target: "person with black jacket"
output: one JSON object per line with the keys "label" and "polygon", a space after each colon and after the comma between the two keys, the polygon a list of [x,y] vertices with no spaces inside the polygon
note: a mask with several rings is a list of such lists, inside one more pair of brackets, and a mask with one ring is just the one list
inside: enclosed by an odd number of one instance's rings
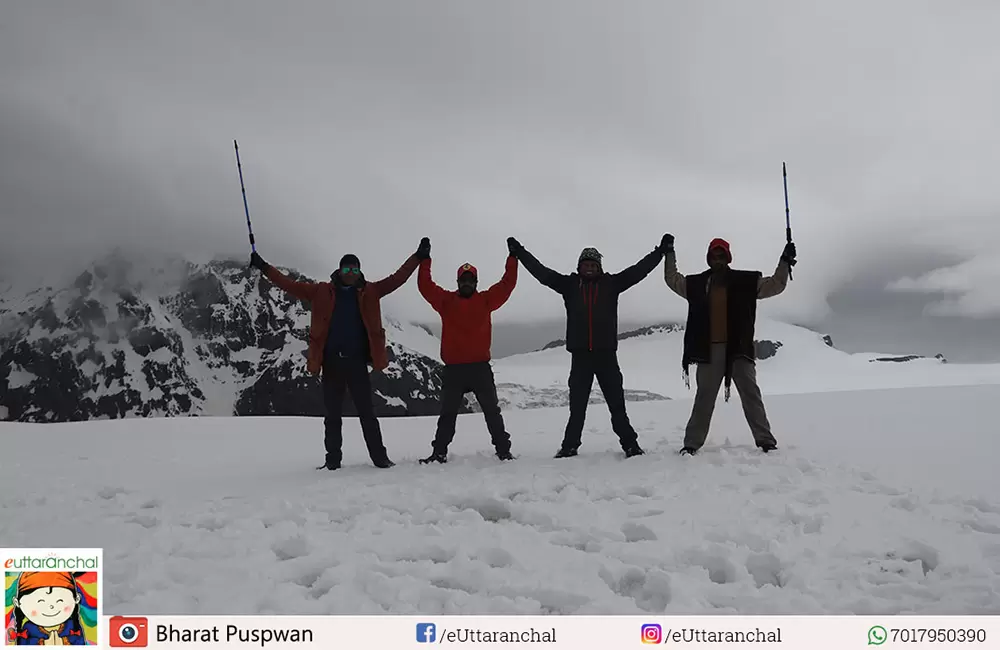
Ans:
{"label": "person with black jacket", "polygon": [[571,368],[568,382],[569,388],[570,414],[561,446],[555,458],[575,457],[582,442],[582,433],[593,382],[596,376],[611,415],[612,427],[627,458],[643,454],[637,435],[627,415],[622,374],[617,356],[618,342],[618,301],[621,294],[644,279],[656,268],[663,256],[665,240],[633,266],[614,274],[603,272],[601,252],[594,248],[586,248],[580,253],[576,272],[567,276],[544,266],[514,238],[507,240],[512,253],[534,278],[563,297],[567,315],[566,348],[571,355]]}
{"label": "person with black jacket", "polygon": [[786,243],[773,275],[765,277],[760,271],[730,269],[733,258],[729,242],[720,238],[713,239],[708,246],[706,260],[709,268],[703,272],[686,276],[678,272],[673,235],[665,235],[664,279],[670,290],[688,301],[688,316],[685,330],[682,367],[687,382],[689,365],[697,364],[697,388],[691,415],[685,431],[681,455],[694,455],[706,441],[719,390],[725,383],[725,400],[729,400],[731,383],[735,383],[756,446],[766,453],[777,449],[777,443],[771,429],[756,376],[755,329],[757,301],[780,295],[787,286],[791,269],[796,263],[796,248],[793,242]]}

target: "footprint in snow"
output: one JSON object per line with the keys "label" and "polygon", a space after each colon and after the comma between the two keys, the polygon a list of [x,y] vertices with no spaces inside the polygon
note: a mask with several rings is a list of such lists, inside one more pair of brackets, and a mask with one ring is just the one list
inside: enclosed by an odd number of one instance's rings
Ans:
{"label": "footprint in snow", "polygon": [[620,576],[616,576],[608,569],[602,566],[599,570],[599,576],[615,594],[633,600],[638,608],[644,611],[652,613],[661,613],[665,611],[672,598],[672,589],[669,575],[661,570],[657,569],[644,570],[633,566],[626,569]]}
{"label": "footprint in snow", "polygon": [[983,513],[996,514],[1000,514],[1000,505],[989,502],[981,498],[975,498],[965,501],[965,504]]}
{"label": "footprint in snow", "polygon": [[631,543],[643,541],[656,541],[658,538],[654,531],[645,525],[632,522],[627,522],[622,525],[621,530],[627,542]]}
{"label": "footprint in snow", "polygon": [[274,543],[270,549],[280,561],[285,561],[305,556],[309,553],[309,547],[307,541],[302,537],[293,537]]}
{"label": "footprint in snow", "polygon": [[474,557],[482,561],[492,568],[506,568],[514,565],[514,558],[507,550],[497,547],[484,549]]}
{"label": "footprint in snow", "polygon": [[104,500],[111,500],[121,494],[126,494],[127,492],[123,487],[107,486],[100,489],[97,493],[98,497]]}
{"label": "footprint in snow", "polygon": [[125,520],[128,523],[135,523],[147,529],[152,529],[159,525],[159,521],[156,517],[149,515],[143,515],[134,515]]}
{"label": "footprint in snow", "polygon": [[966,522],[966,526],[977,532],[983,533],[985,534],[1000,535],[1000,526],[991,523],[978,520],[971,520]]}

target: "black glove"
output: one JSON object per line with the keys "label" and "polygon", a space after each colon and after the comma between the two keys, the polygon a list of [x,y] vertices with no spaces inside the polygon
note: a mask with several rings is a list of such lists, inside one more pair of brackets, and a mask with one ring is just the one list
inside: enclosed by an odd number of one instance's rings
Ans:
{"label": "black glove", "polygon": [[664,234],[661,240],[659,247],[660,251],[663,253],[673,250],[674,246],[674,236],[671,234]]}
{"label": "black glove", "polygon": [[508,246],[509,254],[514,257],[517,258],[523,250],[523,246],[513,237],[509,237],[506,241]]}
{"label": "black glove", "polygon": [[431,246],[429,238],[425,237],[422,238],[415,254],[418,259],[422,260],[430,258]]}
{"label": "black glove", "polygon": [[786,262],[790,266],[794,266],[796,263],[796,248],[794,242],[788,242],[785,246],[782,254],[781,259]]}
{"label": "black glove", "polygon": [[251,255],[250,261],[250,265],[255,268],[259,269],[261,271],[265,271],[268,265],[255,250]]}

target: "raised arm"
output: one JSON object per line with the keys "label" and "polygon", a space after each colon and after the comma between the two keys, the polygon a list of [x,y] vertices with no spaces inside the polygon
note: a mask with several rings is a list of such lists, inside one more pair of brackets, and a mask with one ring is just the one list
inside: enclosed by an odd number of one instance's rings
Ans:
{"label": "raised arm", "polygon": [[287,276],[279,271],[273,266],[264,261],[255,251],[251,256],[251,265],[261,270],[268,279],[279,288],[301,300],[308,301],[312,301],[319,286],[317,283],[310,281],[296,281]]}
{"label": "raised arm", "polygon": [[671,242],[671,246],[666,251],[664,257],[664,279],[667,286],[676,294],[682,298],[687,298],[686,283],[686,279],[684,275],[678,272],[676,260],[676,254]]}
{"label": "raised arm", "polygon": [[380,298],[390,294],[403,285],[410,277],[419,265],[421,260],[429,258],[430,252],[430,243],[428,238],[423,238],[421,241],[416,253],[412,255],[392,274],[387,277],[375,282],[371,283],[371,287]]}
{"label": "raised arm", "polygon": [[441,313],[449,293],[432,280],[431,271],[431,258],[421,260],[418,273],[418,279],[417,283],[419,292],[436,312]]}
{"label": "raised arm", "polygon": [[758,282],[758,286],[757,299],[764,299],[776,296],[782,293],[787,286],[790,269],[796,262],[796,252],[794,243],[789,242],[786,246],[773,275],[766,277],[762,277]]}
{"label": "raised arm", "polygon": [[620,293],[625,291],[637,284],[649,275],[656,267],[663,255],[662,249],[658,246],[651,252],[645,256],[635,264],[611,276],[616,290]]}
{"label": "raised arm", "polygon": [[516,285],[518,265],[517,258],[510,254],[506,259],[505,270],[500,280],[484,292],[486,297],[487,306],[490,311],[495,311],[505,304],[509,298]]}
{"label": "raised arm", "polygon": [[515,257],[522,263],[527,271],[540,283],[561,294],[565,293],[569,286],[570,276],[559,273],[543,265],[515,239],[509,237],[508,244],[515,253]]}

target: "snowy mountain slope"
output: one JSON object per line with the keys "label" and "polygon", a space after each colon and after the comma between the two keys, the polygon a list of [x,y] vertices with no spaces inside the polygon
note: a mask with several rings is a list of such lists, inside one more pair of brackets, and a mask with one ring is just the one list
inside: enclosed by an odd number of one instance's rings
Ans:
{"label": "snowy mountain slope", "polygon": [[[429,451],[433,418],[393,418],[383,423],[387,447],[399,466],[387,471],[370,467],[356,420],[345,424],[345,469],[332,473],[312,470],[321,453],[322,423],[310,419],[180,418],[46,425],[0,423],[5,469],[0,475],[0,537],[9,547],[103,546],[107,614],[417,614],[692,614],[1000,614],[1000,478],[994,466],[1000,447],[995,431],[1000,386],[975,386],[772,396],[767,403],[782,450],[766,456],[755,452],[738,403],[720,404],[705,453],[689,459],[676,455],[690,400],[635,404],[630,411],[647,456],[622,460],[605,409],[592,409],[580,458],[554,461],[566,410],[509,411],[516,461],[501,464],[489,455],[489,439],[480,415],[462,415],[449,464],[423,467],[414,461]],[[949,463],[940,463],[942,444],[947,444]]]}
{"label": "snowy mountain slope", "polygon": [[[982,384],[1000,384],[1000,364],[950,364],[939,358],[904,357],[872,353],[850,354],[836,349],[829,338],[805,328],[763,319],[757,323],[758,375],[762,391],[767,394],[819,392],[841,390]],[[638,335],[624,336],[620,343],[619,356],[627,389],[648,391],[673,398],[690,396],[695,384],[692,376],[690,391],[685,385],[682,375],[683,325],[648,328]],[[541,388],[566,388],[570,357],[563,347],[552,347],[539,351],[506,357],[495,362],[497,380]]]}
{"label": "snowy mountain slope", "polygon": [[[21,293],[8,288],[0,305],[0,401],[8,419],[44,422],[140,416],[262,414],[318,415],[323,413],[319,382],[305,372],[304,356],[309,318],[304,304],[286,295],[240,262],[217,261],[201,265],[173,259],[155,267],[135,263],[117,253],[85,270],[70,287],[38,289]],[[433,338],[421,329],[386,318],[386,327],[390,348],[390,368],[372,375],[379,415],[417,415],[437,412],[441,365],[435,356],[424,354],[434,348]],[[345,401],[346,414],[354,413],[352,401]]]}

